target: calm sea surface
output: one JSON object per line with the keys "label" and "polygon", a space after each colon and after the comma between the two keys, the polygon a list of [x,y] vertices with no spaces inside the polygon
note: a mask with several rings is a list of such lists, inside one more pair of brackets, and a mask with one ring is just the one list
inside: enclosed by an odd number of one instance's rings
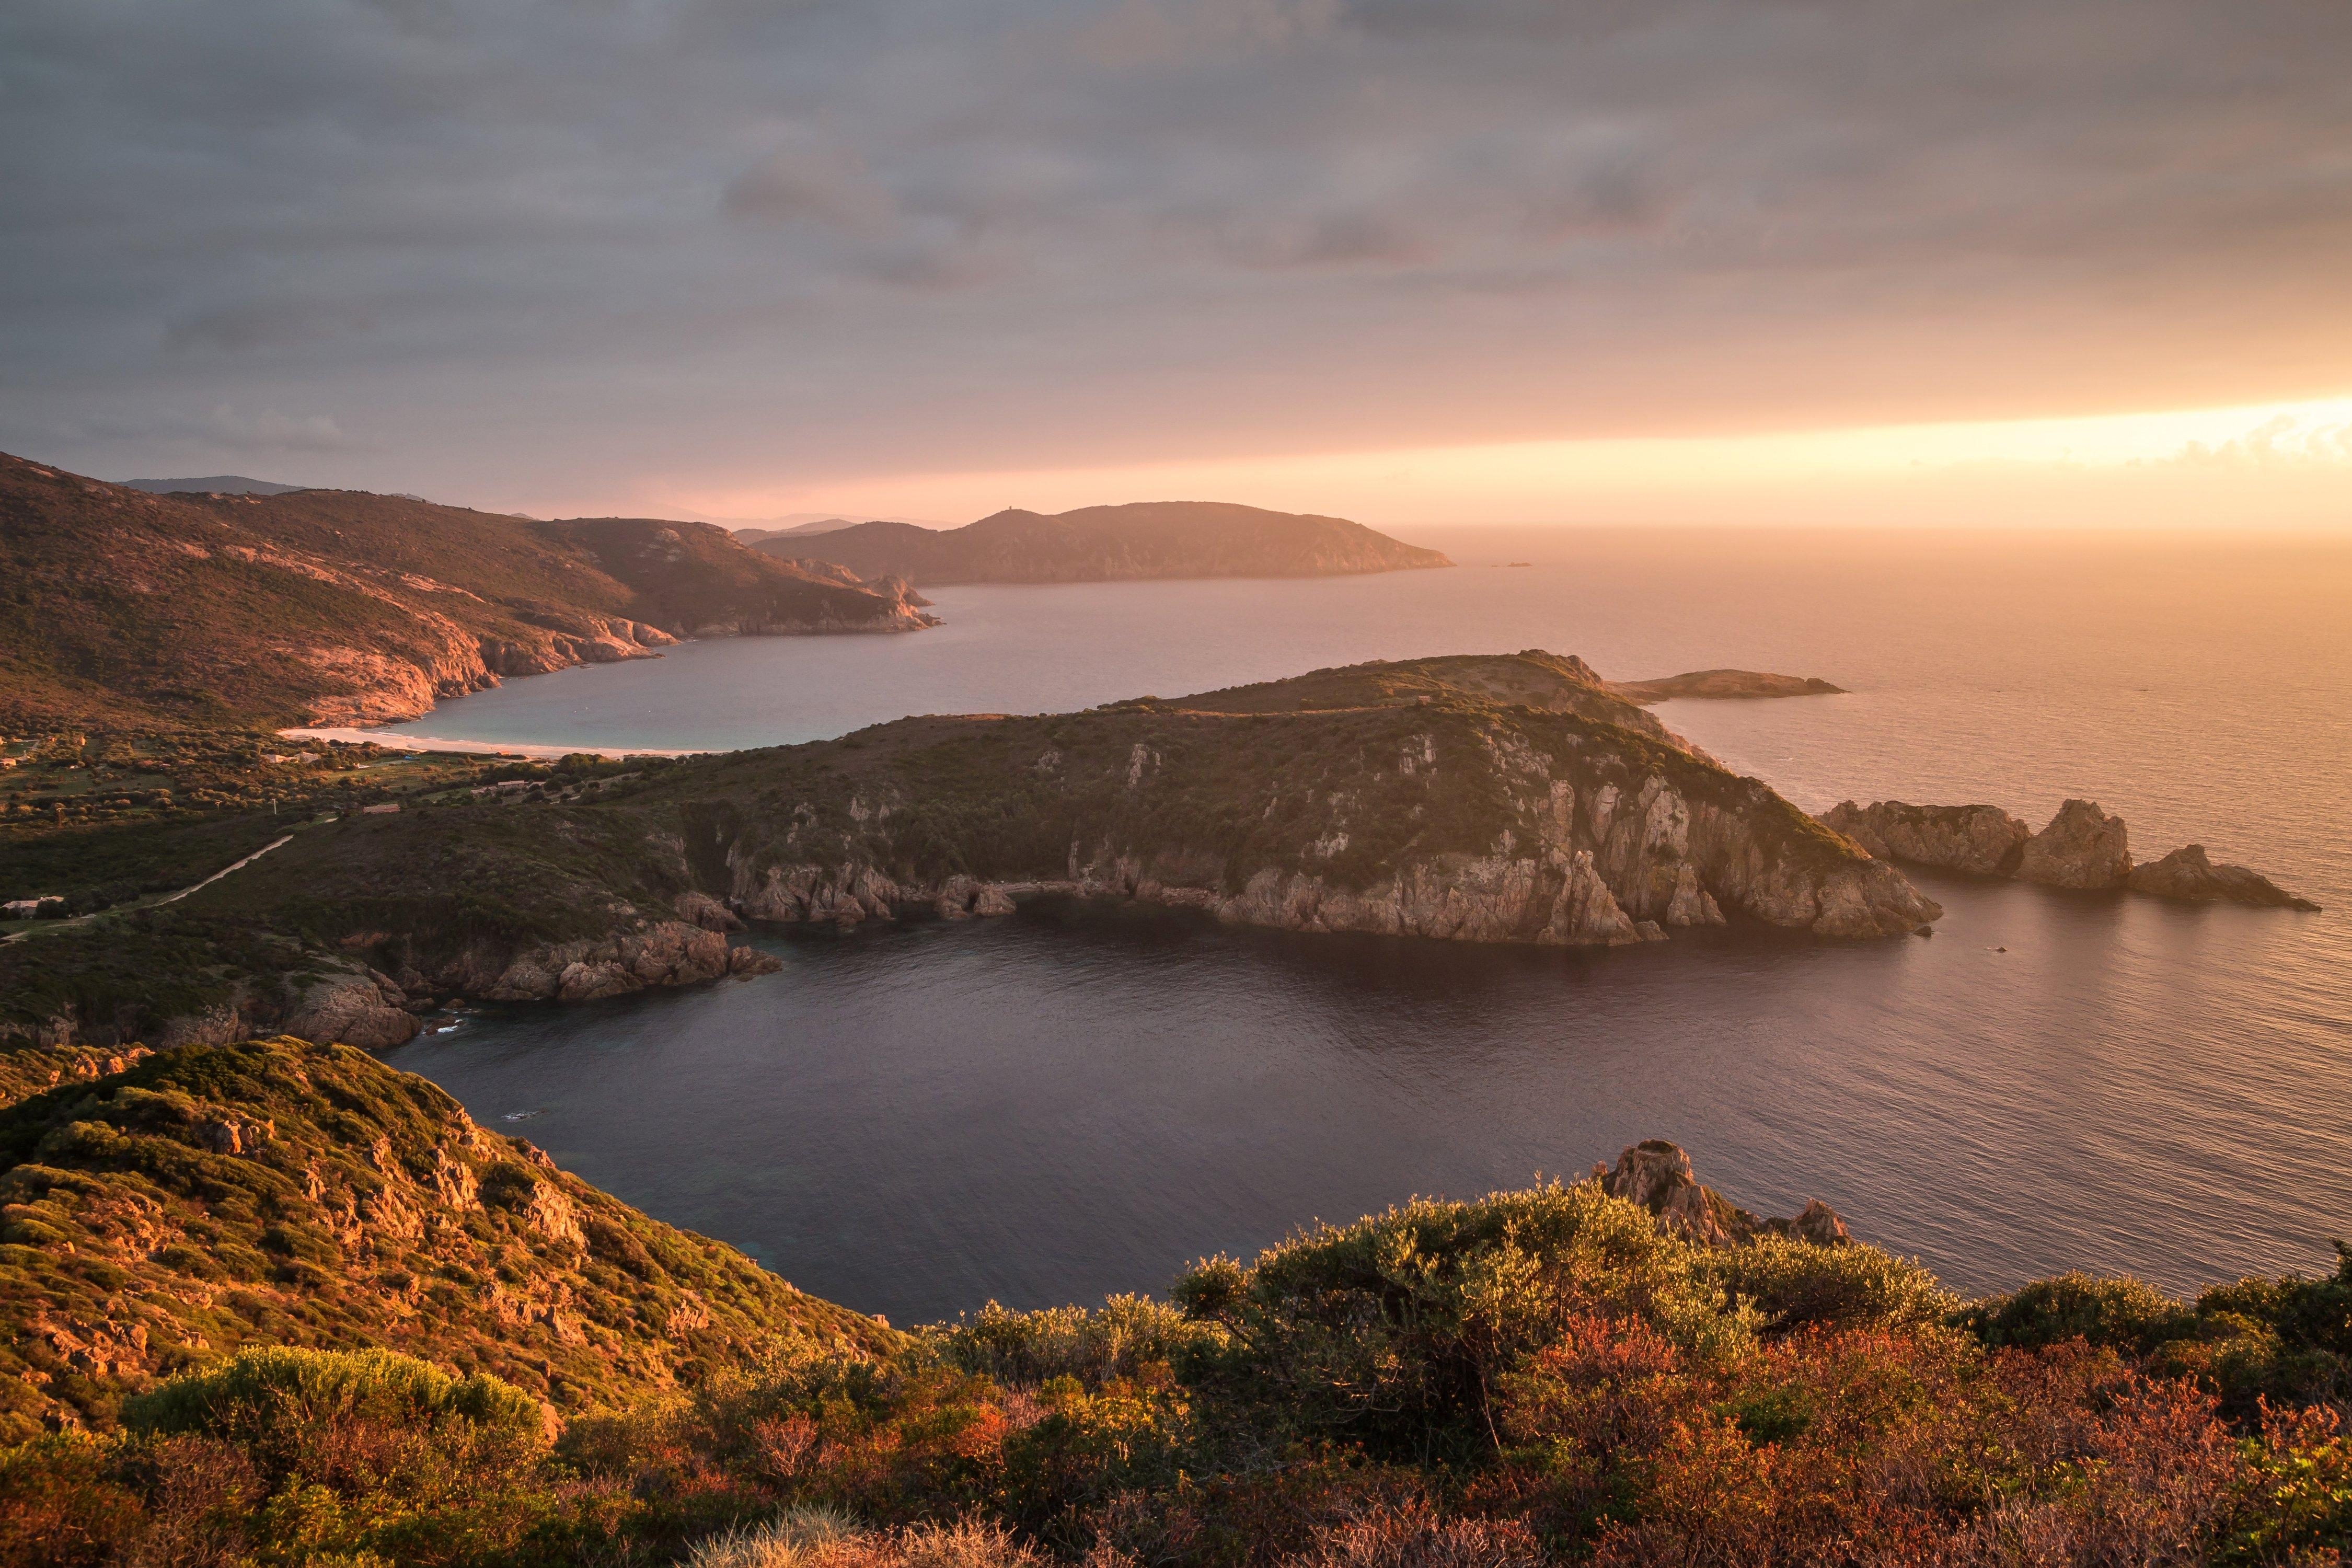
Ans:
{"label": "calm sea surface", "polygon": [[390,1058],[446,1085],[489,1125],[532,1137],[568,1167],[663,1217],[738,1244],[806,1289],[907,1322],[999,1300],[1025,1307],[1162,1287],[1192,1257],[1260,1247],[1312,1218],[1345,1219],[1420,1192],[1460,1196],[1581,1168],[1642,1136],[1670,1136],[1734,1199],[1773,1213],[1826,1197],[1868,1238],[1920,1257],[1958,1288],[1987,1290],[2070,1266],[2138,1273],[2176,1290],[2248,1270],[2324,1269],[2352,1210],[2352,543],[2305,539],[1425,531],[1464,568],[1354,579],[936,590],[943,627],[913,636],[714,641],[648,662],[540,677],[443,707],[405,733],[524,742],[719,748],[811,739],[918,711],[1057,710],[1145,693],[1172,695],[1364,658],[1547,647],[1628,678],[1727,664],[1831,678],[1852,695],[1775,702],[1669,704],[1665,721],[1812,809],[1849,797],[1996,802],[2038,823],[2068,794],[2126,815],[2143,858],[2194,838],[2326,904],[2320,915],[2201,908],[1921,878],[1948,911],[1935,939],[1843,947],[1727,931],[1599,955],[1234,931],[1162,912],[1047,903],[1004,921],[758,939],[787,965],[761,982],[574,1007],[498,1012]]}

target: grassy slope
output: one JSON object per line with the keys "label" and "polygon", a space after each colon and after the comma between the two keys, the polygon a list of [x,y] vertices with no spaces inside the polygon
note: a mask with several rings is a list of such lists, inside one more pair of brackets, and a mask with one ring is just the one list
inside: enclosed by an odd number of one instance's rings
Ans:
{"label": "grassy slope", "polygon": [[571,1410],[610,1406],[662,1388],[781,1336],[880,1348],[890,1337],[874,1322],[801,1294],[728,1247],[660,1224],[550,1166],[525,1145],[480,1129],[439,1089],[348,1048],[282,1041],[174,1050],[93,1083],[69,1082],[0,1111],[0,1430],[21,1439],[63,1406],[83,1421],[104,1421],[117,1398],[177,1369],[249,1342],[406,1349],[464,1372],[488,1372]]}
{"label": "grassy slope", "polygon": [[154,496],[0,456],[0,724],[297,723],[387,680],[390,667],[429,698],[484,684],[478,647],[495,644],[511,671],[562,668],[578,656],[559,636],[593,637],[610,616],[648,623],[678,636],[705,625],[852,627],[920,625],[896,596],[846,584],[751,552],[709,525],[637,521],[549,523],[352,491],[302,491],[274,497]]}

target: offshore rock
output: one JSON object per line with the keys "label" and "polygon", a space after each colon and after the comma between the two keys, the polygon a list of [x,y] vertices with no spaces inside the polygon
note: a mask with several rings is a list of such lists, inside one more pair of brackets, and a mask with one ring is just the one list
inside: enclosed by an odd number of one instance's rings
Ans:
{"label": "offshore rock", "polygon": [[2221,902],[2316,911],[2321,906],[2291,893],[2259,874],[2241,866],[2212,864],[2203,846],[2191,843],[2157,861],[2132,868],[2126,883],[2133,891],[2183,901]]}
{"label": "offshore rock", "polygon": [[2049,886],[2082,889],[2105,889],[2124,884],[2132,868],[2126,827],[2122,818],[2104,813],[2095,802],[2069,798],[2045,827],[2026,842],[2016,873],[2020,879]]}
{"label": "offshore rock", "polygon": [[1874,857],[1982,876],[2011,876],[2017,872],[2032,832],[2028,825],[1996,806],[1982,805],[1955,806],[1915,805],[1901,801],[1881,801],[1865,807],[1847,800],[1820,817],[1826,826],[1855,841]]}
{"label": "offshore rock", "polygon": [[1665,1140],[1646,1140],[1622,1151],[1613,1169],[1604,1163],[1595,1163],[1590,1174],[1611,1195],[1635,1204],[1654,1216],[1660,1232],[1704,1247],[1745,1245],[1769,1235],[1824,1246],[1844,1245],[1853,1238],[1835,1209],[1819,1200],[1810,1201],[1795,1219],[1763,1217],[1739,1207],[1696,1181],[1689,1157],[1678,1145]]}

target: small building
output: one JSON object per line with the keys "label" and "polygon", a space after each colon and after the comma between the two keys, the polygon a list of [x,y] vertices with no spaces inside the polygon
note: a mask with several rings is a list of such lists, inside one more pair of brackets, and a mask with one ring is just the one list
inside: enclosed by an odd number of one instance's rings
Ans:
{"label": "small building", "polygon": [[402,808],[398,803],[384,803],[363,806],[362,810],[363,815],[379,815],[398,813]]}

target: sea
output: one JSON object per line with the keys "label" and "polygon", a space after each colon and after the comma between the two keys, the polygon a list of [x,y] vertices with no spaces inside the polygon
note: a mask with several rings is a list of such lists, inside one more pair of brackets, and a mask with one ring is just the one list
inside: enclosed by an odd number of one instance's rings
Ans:
{"label": "sea", "polygon": [[1580,655],[1612,679],[1728,666],[1829,679],[1845,696],[1663,705],[1666,724],[1813,811],[1843,799],[1997,804],[2038,825],[2072,795],[2124,816],[2140,859],[2196,841],[2322,903],[2322,913],[2200,906],[1918,875],[1948,911],[1932,938],[1841,945],[1738,928],[1603,953],[1236,930],[1180,912],[1062,899],[998,920],[754,933],[785,969],[761,980],[566,1007],[488,1008],[387,1058],[443,1084],[479,1119],[661,1218],[736,1245],[804,1289],[900,1323],[948,1320],[992,1300],[1023,1309],[1164,1289],[1184,1267],[1423,1195],[1461,1198],[1585,1171],[1643,1137],[1682,1143],[1703,1180],[1749,1209],[1784,1215],[1822,1197],[1865,1239],[1917,1259],[1970,1295],[2072,1268],[2135,1275],[2182,1294],[2247,1272],[2332,1271],[2334,1237],[2352,1237],[2352,539],[2312,535],[1903,531],[1393,530],[1453,554],[1457,569],[1353,577],[932,589],[942,626],[919,634],[692,642],[653,660],[564,671],[447,703],[394,736],[528,744],[711,751],[825,738],[912,713],[1060,711],[1145,694],[1169,697],[1359,660],[1538,647]]}

